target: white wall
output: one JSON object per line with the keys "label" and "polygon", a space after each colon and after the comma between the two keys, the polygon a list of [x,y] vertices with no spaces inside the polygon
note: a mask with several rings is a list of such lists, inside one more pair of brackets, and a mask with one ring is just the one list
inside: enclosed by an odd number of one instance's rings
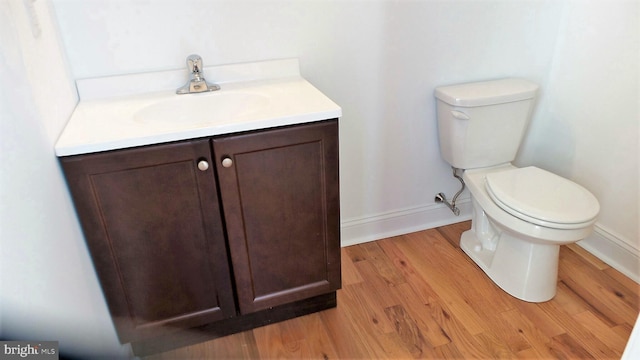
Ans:
{"label": "white wall", "polygon": [[[437,140],[433,91],[437,85],[507,76],[523,76],[544,83],[553,58],[562,5],[556,1],[515,2],[459,1],[159,1],[101,1],[55,0],[56,10],[74,78],[81,78],[166,69],[183,68],[185,56],[196,51],[203,57],[205,64],[220,64],[290,57],[300,57],[303,75],[344,108],[341,126],[341,181],[343,240],[347,244],[457,221],[450,211],[432,200],[439,191],[454,194],[460,185],[450,176],[450,168],[440,157]],[[461,219],[469,218],[466,210]]]}
{"label": "white wall", "polygon": [[[437,192],[455,193],[458,187],[447,164],[440,158],[437,139],[433,90],[438,85],[519,75],[541,84],[542,95],[518,163],[536,164],[581,182],[601,199],[602,209],[596,240],[620,245],[620,249],[591,249],[610,255],[608,261],[631,255],[630,267],[638,266],[638,111],[637,104],[638,24],[637,1],[445,1],[265,0],[261,1],[131,0],[52,0],[72,79],[181,68],[188,53],[199,53],[208,65],[293,57],[300,58],[303,75],[344,108],[341,124],[341,186],[343,241],[347,244],[468,219],[468,194],[462,196],[463,215],[459,219],[432,199]],[[53,160],[53,141],[66,115],[49,115],[64,87],[36,96],[37,80],[14,96],[14,88],[2,79],[3,129],[11,127],[10,155],[3,149],[3,190],[6,182],[12,190],[3,192],[3,258],[16,247],[30,260],[3,262],[3,302],[6,287],[15,292],[11,299],[26,299],[54,320],[65,316],[73,306],[88,320],[78,320],[70,332],[88,331],[88,338],[100,333],[105,339],[104,349],[119,351],[62,180]],[[9,35],[29,31],[23,26],[12,27],[13,16],[2,15],[2,47],[19,48],[34,40],[5,38],[5,27]],[[14,74],[35,64],[33,58],[15,54],[7,59],[20,62]],[[45,100],[40,114],[34,114],[28,104],[34,96]],[[5,217],[20,226],[5,236]],[[4,319],[2,328],[5,332],[18,324]],[[50,299],[37,298],[44,283]],[[23,309],[12,303],[2,314]],[[17,156],[32,158],[33,162],[18,161]],[[41,202],[25,201],[34,197],[33,188]],[[11,75],[11,83],[21,83],[17,75]],[[45,164],[34,170],[30,164]],[[40,176],[26,176],[37,171]]]}
{"label": "white wall", "polygon": [[575,0],[566,2],[556,45],[546,87],[542,87],[542,95],[520,158],[520,163],[533,164],[574,180],[586,187],[599,199],[601,210],[594,235],[580,244],[636,280],[640,281],[640,266],[637,259],[640,247],[639,193],[640,75],[640,3],[636,1]]}
{"label": "white wall", "polygon": [[[308,1],[274,0],[252,1],[162,1],[54,0],[73,76],[79,78],[181,68],[188,53],[198,52],[208,64],[220,64],[290,57],[300,57],[303,75],[344,108],[341,126],[341,174],[343,242],[349,244],[457,221],[445,207],[432,201],[440,190],[451,196],[459,188],[438,151],[433,90],[438,85],[519,75],[541,84],[541,96],[531,127],[517,163],[521,165],[536,164],[579,182],[594,192],[603,205],[595,236],[583,245],[635,278],[640,279],[638,232],[638,100],[638,4],[636,0],[462,1]],[[468,197],[465,192],[460,202],[465,220],[469,216]]]}
{"label": "white wall", "polygon": [[32,9],[33,19],[27,16],[28,7],[21,1],[0,1],[0,120],[0,162],[2,166],[0,188],[0,339],[41,341],[57,340],[63,355],[84,358],[100,355],[110,359],[128,355],[128,350],[118,343],[71,204],[57,160],[52,150],[56,139],[76,104],[77,98],[59,43],[57,26],[52,22],[53,18],[48,1],[38,1]]}

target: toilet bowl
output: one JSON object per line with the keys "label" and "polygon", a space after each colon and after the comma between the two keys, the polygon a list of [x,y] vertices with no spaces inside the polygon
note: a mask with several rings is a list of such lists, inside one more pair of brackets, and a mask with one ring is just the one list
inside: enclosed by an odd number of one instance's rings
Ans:
{"label": "toilet bowl", "polygon": [[542,302],[552,299],[556,292],[559,246],[583,239],[591,233],[599,208],[598,203],[594,196],[579,185],[535,167],[517,168],[508,164],[489,168],[466,170],[463,176],[471,194],[473,206],[472,228],[461,235],[460,247],[499,287],[516,298],[531,302]]}
{"label": "toilet bowl", "polygon": [[463,169],[463,181],[469,188],[473,205],[472,228],[461,235],[460,245],[464,252],[501,288],[516,298],[531,302],[542,302],[552,299],[556,292],[559,246],[582,240],[591,234],[599,209],[599,202],[588,190],[569,180],[534,166],[519,168],[512,165],[529,122],[538,86],[524,79],[502,79],[481,82],[453,85],[436,88],[438,130],[441,155],[455,169]]}

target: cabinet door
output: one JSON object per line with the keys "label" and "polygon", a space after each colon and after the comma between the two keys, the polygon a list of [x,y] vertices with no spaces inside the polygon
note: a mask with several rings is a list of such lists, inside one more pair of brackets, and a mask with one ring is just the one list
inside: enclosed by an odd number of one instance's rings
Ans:
{"label": "cabinet door", "polygon": [[121,341],[128,342],[155,336],[177,329],[187,328],[234,316],[236,312],[232,292],[228,258],[221,221],[213,166],[205,170],[198,169],[198,162],[205,161],[211,164],[209,140],[201,140],[65,158],[61,160],[102,288]]}
{"label": "cabinet door", "polygon": [[339,183],[338,176],[338,129],[337,120],[322,122],[213,139],[218,176],[239,304],[241,313],[247,313],[335,291],[340,287]]}

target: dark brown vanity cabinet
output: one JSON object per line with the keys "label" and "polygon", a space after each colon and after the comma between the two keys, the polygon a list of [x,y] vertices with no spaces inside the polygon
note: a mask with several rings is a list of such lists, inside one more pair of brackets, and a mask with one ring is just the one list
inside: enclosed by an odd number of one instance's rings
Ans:
{"label": "dark brown vanity cabinet", "polygon": [[338,171],[338,134],[337,121],[326,122],[263,132],[216,138],[213,143],[222,201],[237,289],[238,301],[241,313],[248,313],[334,291],[340,287],[339,200]]}
{"label": "dark brown vanity cabinet", "polygon": [[125,343],[156,336],[175,328],[188,328],[234,316],[236,312],[223,228],[218,202],[214,169],[198,170],[197,162],[211,162],[209,140],[197,140],[164,145],[61,158],[64,171],[97,273],[121,342]]}
{"label": "dark brown vanity cabinet", "polygon": [[338,132],[337,119],[313,123],[232,135],[60,158],[97,274],[121,342],[144,343],[152,338],[161,339],[160,351],[177,329],[197,329],[219,336],[322,309],[335,305],[335,292],[340,286],[339,199],[338,168]]}

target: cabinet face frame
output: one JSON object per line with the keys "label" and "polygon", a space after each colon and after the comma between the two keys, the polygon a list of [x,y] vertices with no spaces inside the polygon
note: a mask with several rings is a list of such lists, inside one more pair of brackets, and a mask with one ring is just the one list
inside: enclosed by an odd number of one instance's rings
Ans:
{"label": "cabinet face frame", "polygon": [[[229,246],[231,254],[240,313],[245,314],[335,291],[341,287],[340,250],[338,146],[338,121],[334,119],[325,121],[257,132],[213,138],[213,145]],[[295,268],[306,264],[310,269]],[[228,160],[223,166],[224,159],[232,159],[230,167]],[[294,235],[288,234],[288,227]]]}
{"label": "cabinet face frame", "polygon": [[[197,164],[201,160],[212,162],[209,139],[204,139],[101,153],[60,158],[93,262],[121,343],[137,341],[236,316],[226,244],[220,214],[215,175],[212,166],[206,171],[199,170]],[[149,296],[150,305],[165,309],[170,306],[162,303],[162,288],[145,288],[144,276],[156,285],[166,282],[185,291],[206,294],[208,298],[200,300],[189,299],[188,295],[180,296],[184,312],[142,321],[136,313],[144,304],[144,296]],[[139,192],[152,198],[156,182],[165,186],[157,186],[170,197],[174,194],[188,194],[170,205],[167,200],[158,205],[158,200],[149,200],[149,206],[167,207],[147,215],[131,210],[127,219],[111,221],[109,216],[117,213],[119,204],[137,205],[137,201],[145,201],[143,194],[138,200],[136,185],[146,187]],[[192,234],[190,239],[174,238],[168,225],[163,227],[161,216],[164,209],[186,223],[189,229],[177,229],[177,234]],[[140,259],[139,268],[125,263],[135,255],[146,254],[145,250],[154,251],[151,241],[161,240],[161,245],[169,248],[159,258],[168,262],[162,263],[151,255],[145,262]],[[128,239],[125,230],[119,232],[113,229],[113,224],[130,229],[138,220],[150,223],[148,231],[156,236],[139,236],[135,239]],[[128,254],[126,241],[139,241],[146,244]],[[123,187],[127,190],[135,200],[116,198]],[[176,261],[170,256],[176,248],[175,256],[193,254],[193,258]],[[146,174],[164,174],[165,179],[146,180]],[[184,188],[176,189],[173,184],[185,184]],[[136,291],[132,284],[140,284],[140,292]],[[174,212],[187,211],[185,215]],[[208,283],[198,284],[202,279]]]}

